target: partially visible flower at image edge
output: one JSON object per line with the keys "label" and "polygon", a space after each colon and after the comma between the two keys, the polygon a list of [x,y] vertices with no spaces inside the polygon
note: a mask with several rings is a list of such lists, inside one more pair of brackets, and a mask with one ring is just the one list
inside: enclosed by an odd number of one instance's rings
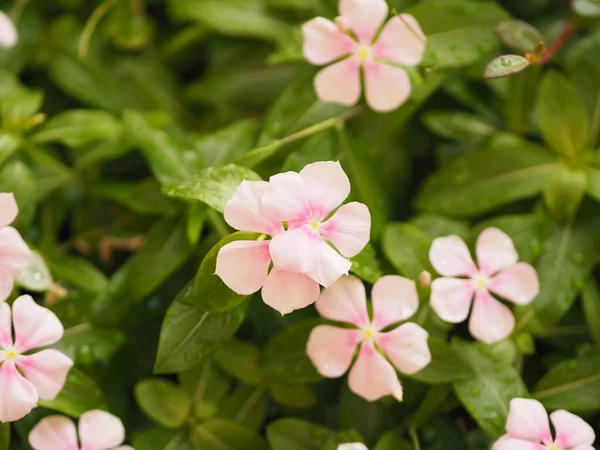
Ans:
{"label": "partially visible flower at image edge", "polygon": [[565,410],[554,411],[550,416],[555,432],[555,438],[553,438],[548,419],[548,415],[543,405],[536,400],[516,398],[511,400],[506,426],[507,433],[494,443],[492,450],[594,450],[595,433],[592,427],[579,417]]}
{"label": "partially visible flower at image edge", "polygon": [[9,193],[0,193],[0,302],[6,300],[12,291],[15,278],[25,269],[26,269],[32,258],[32,253],[18,231],[9,225],[15,220],[18,214],[18,207],[13,194]]}
{"label": "partially visible flower at image edge", "polygon": [[125,439],[125,430],[123,424],[119,418],[109,413],[99,410],[94,410],[84,413],[79,420],[79,435],[81,448],[78,443],[78,434],[74,423],[70,418],[59,415],[46,416],[32,430],[29,435],[29,442],[33,450],[135,450],[129,446],[121,446]]}
{"label": "partially visible flower at image edge", "polygon": [[[341,376],[350,368],[356,349],[360,347],[358,356],[350,372],[348,382],[350,388],[353,392],[369,401],[374,401],[384,396],[391,395],[400,401],[403,397],[403,391],[394,366],[401,372],[408,374],[414,374],[428,365],[431,360],[431,354],[427,344],[428,333],[416,323],[405,323],[389,331],[383,330],[410,317],[417,311],[419,303],[415,282],[399,276],[391,275],[383,277],[374,284],[372,292],[373,319],[369,318],[366,300],[366,292],[362,281],[353,276],[346,276],[322,293],[315,305],[321,316],[334,321],[352,324],[358,328],[350,329],[327,325],[319,325],[312,330],[307,343],[307,354],[321,375],[332,378]],[[380,350],[389,358],[392,364],[378,351]]]}
{"label": "partially visible flower at image edge", "polygon": [[434,268],[442,277],[434,280],[431,285],[431,306],[439,317],[446,322],[459,323],[465,321],[473,304],[472,312],[469,322],[469,329],[474,338],[489,344],[503,340],[511,334],[515,325],[514,315],[510,309],[491,295],[490,291],[516,304],[523,305],[530,303],[539,293],[539,283],[536,270],[528,263],[518,263],[518,256],[511,238],[498,228],[487,228],[479,236],[476,243],[477,266],[473,260],[466,244],[459,236],[449,236],[435,239],[430,249],[430,260]]}
{"label": "partially visible flower at image edge", "polygon": [[340,444],[337,448],[337,450],[368,450],[368,448],[362,443],[346,443],[344,444]]}
{"label": "partially visible flower at image edge", "polygon": [[[39,305],[29,296],[25,295],[16,299],[11,309],[7,303],[0,304],[0,384],[0,422],[12,422],[20,419],[29,413],[37,405],[38,399],[53,400],[63,388],[68,373],[73,365],[73,361],[61,352],[53,349],[45,349],[36,353],[31,353],[32,350],[54,344],[62,338],[64,330],[60,321],[53,312]],[[13,326],[15,338],[13,343]]]}
{"label": "partially visible flower at image edge", "polygon": [[14,46],[18,40],[18,36],[16,28],[11,20],[4,12],[0,11],[0,48],[8,48]]}
{"label": "partially visible flower at image edge", "polygon": [[[316,91],[319,98],[324,101],[352,105],[357,103],[361,95],[361,67],[364,74],[366,99],[372,109],[381,112],[391,111],[402,105],[412,93],[410,79],[406,71],[395,65],[416,66],[422,61],[426,45],[426,39],[417,20],[413,16],[406,14],[392,17],[385,25],[378,36],[378,32],[388,16],[388,6],[385,0],[340,0],[339,5],[340,16],[334,22],[319,16],[303,25],[303,54],[310,64],[321,66],[334,63],[318,72],[314,82]],[[353,33],[357,40],[350,36],[349,32]]]}

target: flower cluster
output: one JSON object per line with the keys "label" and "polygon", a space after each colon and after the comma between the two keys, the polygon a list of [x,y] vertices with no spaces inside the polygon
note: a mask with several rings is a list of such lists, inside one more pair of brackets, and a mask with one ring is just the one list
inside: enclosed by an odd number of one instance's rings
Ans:
{"label": "flower cluster", "polygon": [[396,109],[410,97],[411,85],[407,72],[399,66],[416,66],[422,61],[426,43],[426,39],[417,20],[412,15],[402,14],[391,18],[379,33],[388,15],[388,6],[385,0],[340,0],[339,5],[340,16],[333,22],[322,17],[318,17],[303,25],[304,44],[303,49],[305,58],[312,64],[320,66],[335,62],[318,73],[314,82],[318,97],[324,101],[352,105],[359,100],[361,93],[361,68],[364,75],[367,104],[376,111],[385,112]]}
{"label": "flower cluster", "polygon": [[224,209],[224,218],[234,229],[261,233],[272,238],[268,240],[236,241],[223,246],[217,257],[216,272],[226,285],[239,294],[248,295],[262,289],[262,297],[265,303],[284,314],[312,304],[320,294],[319,284],[328,288],[343,275],[348,274],[351,264],[347,258],[354,256],[362,250],[369,240],[371,219],[368,208],[363,203],[353,202],[340,206],[350,193],[349,179],[338,162],[319,162],[308,165],[298,173],[290,172],[275,175],[267,182],[243,181]]}
{"label": "flower cluster", "polygon": [[18,37],[16,28],[11,20],[4,12],[0,11],[0,48],[8,48],[13,46],[17,43]]}

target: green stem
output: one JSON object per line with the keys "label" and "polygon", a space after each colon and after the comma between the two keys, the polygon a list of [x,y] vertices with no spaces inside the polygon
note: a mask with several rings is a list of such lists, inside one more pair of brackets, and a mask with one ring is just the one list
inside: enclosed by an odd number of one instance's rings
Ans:
{"label": "green stem", "polygon": [[430,304],[426,304],[419,313],[417,317],[416,322],[418,325],[423,326],[427,319],[429,315],[430,309]]}
{"label": "green stem", "polygon": [[78,46],[78,54],[81,59],[86,59],[88,55],[89,44],[94,32],[102,18],[109,12],[112,7],[116,5],[119,0],[106,0],[96,8],[88,20],[81,34]]}
{"label": "green stem", "polygon": [[418,436],[416,429],[412,426],[411,426],[409,430],[410,437],[411,437],[414,449],[415,450],[420,450],[421,448]]}

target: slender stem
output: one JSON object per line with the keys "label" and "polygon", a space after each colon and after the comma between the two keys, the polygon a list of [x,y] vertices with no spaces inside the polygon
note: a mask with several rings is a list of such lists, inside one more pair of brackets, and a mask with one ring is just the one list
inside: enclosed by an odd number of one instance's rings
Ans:
{"label": "slender stem", "polygon": [[412,425],[409,430],[410,437],[411,437],[414,449],[415,450],[420,450],[421,448],[419,438],[416,430]]}
{"label": "slender stem", "polygon": [[575,33],[575,29],[571,23],[566,23],[563,29],[557,38],[548,48],[545,54],[537,64],[541,66],[547,64],[567,43],[574,34]]}
{"label": "slender stem", "polygon": [[94,32],[102,18],[109,12],[111,8],[117,4],[119,0],[106,0],[96,8],[88,20],[81,34],[78,46],[78,54],[81,59],[86,59],[88,55],[89,44]]}

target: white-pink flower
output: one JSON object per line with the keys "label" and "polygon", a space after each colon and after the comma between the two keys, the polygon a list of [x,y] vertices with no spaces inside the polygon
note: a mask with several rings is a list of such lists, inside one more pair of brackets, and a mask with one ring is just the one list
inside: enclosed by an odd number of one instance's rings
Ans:
{"label": "white-pink flower", "polygon": [[[307,345],[307,353],[317,369],[323,376],[332,378],[342,376],[350,367],[357,347],[360,347],[357,359],[349,373],[349,387],[353,392],[369,401],[374,401],[384,396],[392,395],[401,401],[403,395],[403,391],[394,366],[401,372],[408,374],[416,373],[429,364],[431,357],[427,342],[428,333],[415,323],[406,323],[387,331],[382,330],[407,319],[415,313],[419,304],[415,283],[403,277],[391,275],[383,277],[375,283],[371,292],[373,311],[373,319],[369,318],[364,285],[359,279],[353,276],[344,277],[322,293],[316,303],[316,307],[321,316],[331,320],[353,324],[357,328],[351,329],[325,325],[319,325],[312,330]],[[381,351],[388,357],[392,364],[379,352]]]}
{"label": "white-pink flower", "polygon": [[0,48],[6,48],[14,46],[17,43],[18,37],[17,31],[12,21],[4,12],[0,11]]}
{"label": "white-pink flower", "polygon": [[394,110],[404,103],[410,95],[411,89],[410,79],[405,70],[396,65],[414,66],[422,61],[426,43],[426,39],[417,20],[412,15],[404,14],[391,18],[378,34],[388,15],[388,7],[385,0],[340,0],[339,5],[340,16],[335,23],[322,17],[318,17],[303,25],[304,45],[303,49],[305,58],[313,65],[325,65],[342,59],[317,73],[314,84],[318,97],[324,101],[352,105],[359,100],[361,93],[361,67],[365,80],[366,101],[373,110],[384,112]]}
{"label": "white-pink flower", "polygon": [[16,299],[11,309],[7,303],[0,304],[0,422],[9,422],[21,419],[37,405],[38,397],[48,401],[54,399],[63,388],[68,373],[74,362],[56,349],[47,349],[32,354],[32,350],[59,342],[65,330],[56,315],[49,310],[36,304],[30,296],[26,295]]}
{"label": "white-pink flower", "polygon": [[125,439],[125,429],[120,419],[109,413],[99,410],[94,410],[84,413],[79,420],[79,434],[72,420],[64,416],[56,415],[45,417],[33,428],[29,435],[29,443],[34,450],[134,450],[129,446],[120,446]]}
{"label": "white-pink flower", "polygon": [[528,263],[518,263],[518,255],[509,236],[497,228],[488,228],[479,235],[476,245],[477,265],[475,263],[465,242],[459,236],[451,236],[435,239],[430,250],[430,261],[437,272],[443,276],[433,281],[431,288],[431,305],[442,320],[453,323],[458,323],[467,319],[473,298],[474,302],[469,324],[470,333],[477,339],[489,344],[500,341],[508,337],[514,329],[515,321],[511,310],[492,296],[490,291],[509,301],[521,305],[530,303],[539,293],[539,283],[536,270]]}
{"label": "white-pink flower", "polygon": [[340,444],[337,449],[338,450],[368,450],[368,448],[362,443],[346,443],[344,444]]}
{"label": "white-pink flower", "polygon": [[5,301],[12,291],[15,278],[27,267],[30,262],[32,257],[32,253],[17,230],[9,226],[15,219],[18,213],[18,206],[12,193],[0,193],[0,302]]}
{"label": "white-pink flower", "polygon": [[493,445],[492,450],[594,450],[593,444],[595,440],[595,434],[591,426],[578,416],[564,410],[558,410],[549,415],[554,429],[554,439],[551,431],[546,410],[539,401],[520,398],[511,400],[506,426],[507,433],[503,436]]}

